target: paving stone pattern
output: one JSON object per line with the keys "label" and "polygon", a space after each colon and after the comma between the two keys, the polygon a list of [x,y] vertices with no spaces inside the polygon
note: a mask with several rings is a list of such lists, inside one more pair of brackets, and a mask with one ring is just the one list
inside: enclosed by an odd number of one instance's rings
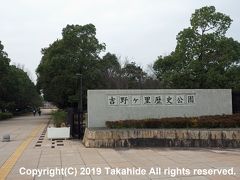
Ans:
{"label": "paving stone pattern", "polygon": [[[235,180],[240,179],[240,174],[237,174],[233,176],[190,176],[186,177],[180,175],[173,178],[169,175],[121,176],[123,175],[112,176],[104,174],[104,173],[99,176],[95,175],[77,176],[78,177],[70,176],[66,177],[61,175],[50,178],[49,176],[33,177],[20,175],[19,170],[21,167],[33,169],[56,168],[56,167],[60,168],[71,167],[79,169],[85,167],[97,167],[102,169],[106,167],[117,168],[138,168],[140,167],[148,170],[153,167],[169,168],[187,168],[191,169],[198,168],[229,168],[233,167],[240,173],[240,150],[238,149],[190,149],[148,148],[137,148],[133,149],[127,148],[115,149],[85,148],[80,140],[50,140],[46,139],[45,126],[34,139],[18,160],[8,176],[8,180],[49,179],[61,179],[102,180],[113,179],[125,180],[134,179],[138,180],[151,179],[155,180],[160,179],[172,179],[176,180],[183,179],[206,180],[204,179],[217,180]],[[3,164],[33,129],[38,125],[43,122],[47,125],[49,116],[35,117],[28,116],[8,121],[0,121],[0,135],[7,133],[10,133],[13,138],[12,142],[0,142],[0,168]],[[40,146],[35,145],[40,144]]]}

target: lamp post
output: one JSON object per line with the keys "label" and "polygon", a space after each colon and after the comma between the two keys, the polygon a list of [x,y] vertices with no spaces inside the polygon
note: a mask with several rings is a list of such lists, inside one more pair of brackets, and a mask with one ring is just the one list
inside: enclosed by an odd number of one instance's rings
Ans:
{"label": "lamp post", "polygon": [[82,74],[78,73],[76,75],[79,79],[80,83],[79,81],[79,95],[78,110],[78,137],[80,140],[81,123],[82,125],[81,121],[83,120],[82,116],[83,118],[83,113],[82,98]]}
{"label": "lamp post", "polygon": [[76,75],[79,79],[80,83],[79,81],[79,96],[78,109],[81,114],[83,110],[82,101],[82,74],[78,73]]}

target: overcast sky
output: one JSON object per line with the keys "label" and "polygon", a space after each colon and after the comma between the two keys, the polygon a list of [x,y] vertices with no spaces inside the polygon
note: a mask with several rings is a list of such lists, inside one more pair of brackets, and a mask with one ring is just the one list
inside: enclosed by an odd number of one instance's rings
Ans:
{"label": "overcast sky", "polygon": [[61,37],[62,28],[69,24],[78,24],[82,25],[92,23],[97,27],[97,38],[106,44],[106,52],[114,53],[124,61],[126,57],[145,68],[148,64],[152,64],[159,55],[166,55],[173,51],[176,45],[176,36],[179,31],[189,26],[190,18],[195,9],[208,5],[214,5],[218,11],[222,12],[230,16],[234,20],[227,34],[240,42],[240,1],[236,0],[0,0],[0,39],[13,63],[20,63],[30,72],[34,82],[36,79],[35,70],[40,62],[41,58],[41,49],[49,46],[52,42]]}

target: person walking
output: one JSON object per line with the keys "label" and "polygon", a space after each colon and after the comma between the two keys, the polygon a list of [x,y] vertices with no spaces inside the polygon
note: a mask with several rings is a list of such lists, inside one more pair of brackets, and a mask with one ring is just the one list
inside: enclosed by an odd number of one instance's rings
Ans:
{"label": "person walking", "polygon": [[36,110],[34,108],[33,110],[33,114],[35,117],[36,113]]}
{"label": "person walking", "polygon": [[38,112],[39,116],[41,116],[41,109],[39,107]]}

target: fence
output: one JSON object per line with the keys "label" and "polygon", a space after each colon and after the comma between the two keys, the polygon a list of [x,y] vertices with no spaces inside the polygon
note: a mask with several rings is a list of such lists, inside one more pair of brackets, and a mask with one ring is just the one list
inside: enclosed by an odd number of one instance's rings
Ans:
{"label": "fence", "polygon": [[236,91],[238,92],[232,92],[232,105],[233,113],[240,113],[240,91]]}

